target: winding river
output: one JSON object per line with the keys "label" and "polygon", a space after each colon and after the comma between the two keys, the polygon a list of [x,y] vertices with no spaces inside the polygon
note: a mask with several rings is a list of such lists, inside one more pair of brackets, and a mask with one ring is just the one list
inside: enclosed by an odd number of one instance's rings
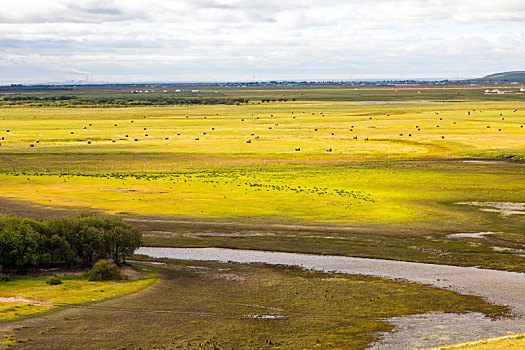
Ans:
{"label": "winding river", "polygon": [[[135,252],[154,258],[243,263],[258,263],[294,266],[324,272],[333,272],[364,275],[422,283],[464,294],[480,296],[490,303],[508,305],[517,317],[512,319],[498,320],[490,320],[480,314],[474,313],[464,315],[446,314],[415,315],[389,320],[397,327],[397,332],[384,334],[381,341],[371,347],[375,349],[407,349],[417,347],[437,346],[447,342],[447,337],[443,332],[451,336],[450,342],[466,341],[486,337],[502,335],[508,332],[525,332],[525,273],[520,273],[476,268],[376,259],[326,255],[319,255],[251,250],[241,250],[218,248],[176,248],[142,247]],[[421,331],[437,337],[434,341]],[[421,339],[426,337],[428,341],[421,343]]]}

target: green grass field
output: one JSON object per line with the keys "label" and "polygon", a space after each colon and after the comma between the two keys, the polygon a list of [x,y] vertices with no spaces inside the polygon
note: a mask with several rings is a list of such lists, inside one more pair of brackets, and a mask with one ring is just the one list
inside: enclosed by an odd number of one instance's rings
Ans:
{"label": "green grass field", "polygon": [[[192,246],[220,246],[394,258],[420,261],[457,263],[520,270],[523,262],[523,214],[504,215],[473,206],[456,203],[486,202],[525,203],[525,174],[522,160],[525,154],[525,108],[520,96],[508,101],[493,101],[493,96],[485,96],[484,101],[408,104],[362,104],[343,101],[337,89],[311,89],[326,99],[331,96],[338,101],[311,101],[234,105],[122,108],[0,108],[0,190],[3,197],[42,207],[60,207],[69,210],[88,210],[129,217],[139,216],[185,219],[196,222],[210,220],[232,223],[351,226],[360,234],[350,240],[341,233],[335,241],[318,232],[312,237],[277,233],[262,237],[247,236],[237,237],[209,236],[197,239],[178,236],[146,237],[149,245]],[[448,239],[445,234],[478,231],[499,232],[484,239]],[[437,101],[448,89],[423,90]],[[381,97],[385,89],[356,91],[363,101],[368,91]],[[514,159],[518,162],[482,163],[482,159]],[[145,230],[156,231],[160,224],[142,225]],[[168,230],[178,232],[176,224]],[[475,157],[479,162],[464,162]]]}
{"label": "green grass field", "polygon": [[130,293],[135,292],[146,287],[154,282],[156,278],[152,271],[141,268],[140,271],[145,274],[139,279],[126,281],[115,281],[95,282],[89,281],[81,275],[70,274],[59,277],[62,282],[60,285],[50,285],[45,283],[51,276],[20,276],[12,277],[10,281],[6,282],[0,282],[0,298],[16,299],[20,298],[28,300],[27,302],[0,302],[0,321],[10,320],[18,317],[30,315],[54,308],[55,305],[68,304],[79,304],[89,302],[98,301],[109,298]]}
{"label": "green grass field", "polygon": [[[42,217],[84,211],[117,215],[143,230],[146,246],[219,247],[343,255],[525,271],[525,163],[525,102],[522,95],[483,96],[481,88],[429,89],[343,89],[333,88],[225,89],[220,96],[259,98],[284,96],[298,101],[235,105],[109,108],[0,108],[0,212]],[[65,310],[75,319],[90,320],[73,327],[59,311],[45,321],[35,318],[29,327],[7,334],[6,342],[23,347],[28,344],[15,342],[36,333],[35,347],[51,347],[74,338],[85,348],[177,346],[212,348],[216,345],[238,347],[248,340],[254,347],[269,348],[279,343],[282,348],[325,346],[363,348],[374,339],[373,333],[389,328],[376,318],[436,311],[483,311],[489,315],[502,310],[483,303],[478,299],[425,287],[354,276],[330,276],[295,270],[248,266],[227,266],[246,280],[222,278],[215,263],[191,263],[216,272],[204,276],[183,263],[173,263],[151,290],[108,302],[112,308],[157,307],[167,313],[146,313],[150,324],[132,324],[143,329],[143,339],[129,333],[130,319],[110,323],[111,310]],[[299,323],[280,320],[246,320],[237,316],[250,311],[234,301],[244,304],[271,305],[298,315],[320,314],[324,316]],[[365,101],[446,101],[450,102],[386,104],[354,102]],[[334,304],[324,304],[324,290],[337,290]],[[453,237],[452,233],[494,232],[483,237]],[[218,322],[189,312],[218,312]],[[291,300],[298,287],[313,292]],[[333,320],[330,315],[343,312],[349,318]],[[320,330],[318,335],[304,336],[311,327]],[[25,288],[19,294],[38,298]],[[123,91],[97,92],[91,94],[117,94]],[[97,288],[83,293],[91,298]],[[11,314],[37,311],[18,310]],[[104,331],[112,327],[111,337]]]}

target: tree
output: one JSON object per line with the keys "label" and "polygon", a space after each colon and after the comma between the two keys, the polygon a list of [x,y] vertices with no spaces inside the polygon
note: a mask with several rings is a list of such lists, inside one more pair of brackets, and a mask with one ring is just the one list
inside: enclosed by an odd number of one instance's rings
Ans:
{"label": "tree", "polygon": [[38,259],[38,249],[37,241],[38,235],[27,221],[14,216],[4,216],[0,218],[0,272],[6,266],[9,272],[11,268],[15,267],[19,269],[27,265],[36,263]]}

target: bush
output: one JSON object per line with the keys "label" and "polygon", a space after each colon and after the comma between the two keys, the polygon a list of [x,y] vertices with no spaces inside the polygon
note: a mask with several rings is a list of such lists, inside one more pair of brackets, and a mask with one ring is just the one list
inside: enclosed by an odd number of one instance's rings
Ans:
{"label": "bush", "polygon": [[59,278],[55,277],[52,277],[46,281],[46,284],[51,285],[58,285],[62,284],[62,282]]}
{"label": "bush", "polygon": [[0,275],[0,282],[9,282],[10,280],[9,276],[1,274]]}
{"label": "bush", "polygon": [[106,260],[99,260],[93,267],[91,271],[86,272],[86,276],[89,281],[102,281],[117,280],[121,280],[122,276],[118,267],[114,265],[115,266],[110,266]]}

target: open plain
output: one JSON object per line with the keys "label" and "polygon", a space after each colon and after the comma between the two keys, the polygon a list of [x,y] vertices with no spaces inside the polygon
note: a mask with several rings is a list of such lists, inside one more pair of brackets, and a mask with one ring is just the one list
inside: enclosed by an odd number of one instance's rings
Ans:
{"label": "open plain", "polygon": [[[203,105],[139,106],[128,107],[105,105],[58,106],[4,105],[0,110],[0,212],[42,219],[80,211],[120,217],[143,231],[144,247],[228,248],[346,256],[525,272],[525,101],[522,95],[484,95],[481,87],[394,89],[380,88],[297,88],[231,89],[221,97],[250,99],[247,103]],[[72,306],[60,306],[39,314],[0,323],[7,344],[24,348],[69,347],[96,348],[180,347],[197,348],[308,348],[313,347],[366,348],[395,328],[387,319],[412,315],[480,313],[489,317],[509,317],[515,311],[484,295],[471,296],[467,290],[447,291],[417,283],[334,273],[307,272],[296,268],[162,260],[168,265],[149,265],[158,271],[159,281],[145,290],[120,298]],[[453,335],[436,343],[442,345],[473,339]],[[89,91],[86,99],[109,93]],[[126,333],[127,327],[139,327],[142,332]],[[213,92],[201,89],[202,99]],[[421,346],[436,346],[435,339]],[[114,333],[105,333],[110,323]]]}

